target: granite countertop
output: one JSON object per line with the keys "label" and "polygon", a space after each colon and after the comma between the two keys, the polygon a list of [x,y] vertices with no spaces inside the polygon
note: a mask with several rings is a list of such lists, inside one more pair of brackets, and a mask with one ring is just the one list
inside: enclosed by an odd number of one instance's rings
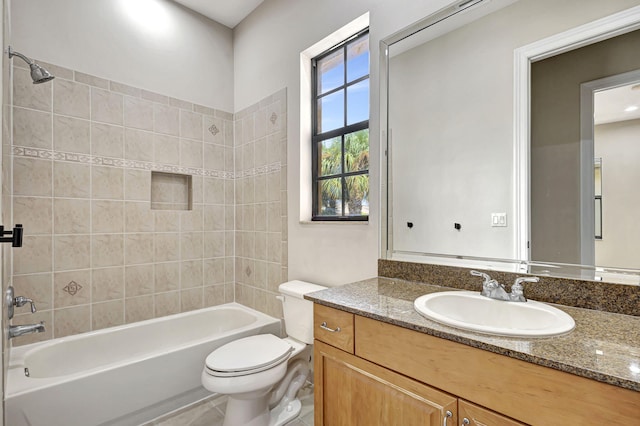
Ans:
{"label": "granite countertop", "polygon": [[574,317],[576,328],[566,335],[542,338],[519,338],[484,335],[447,326],[422,317],[414,310],[413,301],[419,296],[432,292],[457,290],[452,288],[379,277],[307,294],[305,298],[316,303],[478,348],[624,388],[640,391],[640,317],[558,305],[553,305]]}

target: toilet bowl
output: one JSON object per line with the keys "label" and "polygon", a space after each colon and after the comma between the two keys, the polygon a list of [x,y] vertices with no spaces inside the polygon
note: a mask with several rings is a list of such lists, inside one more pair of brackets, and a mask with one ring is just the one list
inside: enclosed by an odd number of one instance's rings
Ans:
{"label": "toilet bowl", "polygon": [[300,413],[301,403],[296,397],[297,392],[304,384],[310,373],[309,359],[310,355],[310,347],[313,341],[313,304],[304,299],[304,294],[324,289],[325,287],[300,281],[291,281],[280,285],[279,289],[283,306],[285,329],[289,337],[281,338],[270,334],[256,335],[236,340],[220,347],[207,356],[202,374],[202,384],[207,390],[229,396],[223,426],[280,426],[290,421]]}

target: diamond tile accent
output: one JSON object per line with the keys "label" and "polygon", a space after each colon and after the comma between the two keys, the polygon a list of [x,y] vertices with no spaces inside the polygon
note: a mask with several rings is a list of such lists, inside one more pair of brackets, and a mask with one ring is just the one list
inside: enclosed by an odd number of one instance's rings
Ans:
{"label": "diamond tile accent", "polygon": [[63,288],[63,290],[73,296],[79,292],[83,287],[79,284],[74,281],[71,281],[68,285]]}
{"label": "diamond tile accent", "polygon": [[270,117],[270,119],[271,123],[275,125],[276,122],[278,118],[278,115],[274,112],[273,111]]}
{"label": "diamond tile accent", "polygon": [[251,275],[252,271],[250,267],[248,265],[245,270],[245,274],[247,275],[248,278]]}
{"label": "diamond tile accent", "polygon": [[216,136],[220,131],[215,124],[212,124],[208,129],[209,132],[214,136]]}

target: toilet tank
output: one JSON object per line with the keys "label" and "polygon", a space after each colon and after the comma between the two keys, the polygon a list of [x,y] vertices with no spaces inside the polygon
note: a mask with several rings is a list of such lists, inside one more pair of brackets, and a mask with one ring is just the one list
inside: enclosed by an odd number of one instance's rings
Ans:
{"label": "toilet tank", "polygon": [[282,295],[285,329],[288,336],[305,343],[309,344],[313,344],[313,302],[304,299],[305,294],[325,289],[326,287],[302,281],[295,280],[283,283],[279,287],[279,291]]}

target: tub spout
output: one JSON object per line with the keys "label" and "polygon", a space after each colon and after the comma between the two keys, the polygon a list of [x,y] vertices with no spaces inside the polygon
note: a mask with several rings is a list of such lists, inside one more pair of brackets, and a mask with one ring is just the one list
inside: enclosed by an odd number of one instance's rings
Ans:
{"label": "tub spout", "polygon": [[11,338],[28,334],[45,332],[44,321],[42,321],[38,324],[18,325],[13,325],[9,326],[8,337]]}

